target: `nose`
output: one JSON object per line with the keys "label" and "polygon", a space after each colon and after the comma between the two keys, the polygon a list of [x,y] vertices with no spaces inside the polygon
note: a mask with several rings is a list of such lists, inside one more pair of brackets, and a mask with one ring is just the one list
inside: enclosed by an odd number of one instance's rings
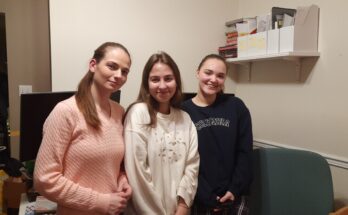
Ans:
{"label": "nose", "polygon": [[214,75],[212,75],[210,81],[215,83],[217,81],[217,77]]}
{"label": "nose", "polygon": [[163,89],[167,87],[165,81],[163,80],[162,79],[159,83],[159,88],[162,89]]}
{"label": "nose", "polygon": [[120,67],[119,69],[118,69],[114,71],[114,75],[112,75],[116,78],[120,78],[122,76],[122,72]]}

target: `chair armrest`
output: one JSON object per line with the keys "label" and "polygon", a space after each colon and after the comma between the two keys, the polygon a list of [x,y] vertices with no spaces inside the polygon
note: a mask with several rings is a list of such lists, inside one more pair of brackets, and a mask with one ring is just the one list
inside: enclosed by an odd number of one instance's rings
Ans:
{"label": "chair armrest", "polygon": [[329,214],[330,215],[348,215],[348,206],[344,206],[346,207],[341,208],[338,210]]}

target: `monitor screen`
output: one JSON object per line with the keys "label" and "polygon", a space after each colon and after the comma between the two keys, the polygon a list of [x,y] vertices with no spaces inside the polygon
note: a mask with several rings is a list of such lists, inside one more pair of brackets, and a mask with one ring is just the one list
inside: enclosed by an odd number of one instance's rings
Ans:
{"label": "monitor screen", "polygon": [[[191,99],[196,96],[197,93],[195,92],[183,92],[183,101],[190,99]],[[234,96],[234,94],[232,93],[224,93],[225,95]]]}
{"label": "monitor screen", "polygon": [[197,93],[193,92],[183,92],[183,101],[190,99],[191,99],[196,96]]}
{"label": "monitor screen", "polygon": [[[68,98],[72,96],[76,92],[70,91],[66,92],[55,92],[35,93],[21,94],[20,113],[20,161],[26,161],[33,160],[36,158],[42,139],[42,131],[43,125],[47,117],[53,109],[57,103]],[[120,90],[111,95],[111,99],[118,102],[120,101]]]}
{"label": "monitor screen", "polygon": [[48,92],[46,93],[35,93],[21,94],[20,113],[20,160],[23,161],[33,160],[35,159],[42,140],[42,128],[45,121],[47,117],[53,109],[57,103],[68,98],[72,96],[76,92]]}

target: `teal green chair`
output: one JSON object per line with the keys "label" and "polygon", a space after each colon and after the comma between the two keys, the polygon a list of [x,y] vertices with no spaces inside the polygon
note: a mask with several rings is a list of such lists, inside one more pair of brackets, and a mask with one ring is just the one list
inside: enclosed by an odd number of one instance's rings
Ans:
{"label": "teal green chair", "polygon": [[251,186],[250,203],[250,215],[327,215],[333,211],[333,186],[331,174],[329,166],[325,158],[318,154],[310,151],[278,148],[261,148],[253,150],[253,156],[254,180]]}

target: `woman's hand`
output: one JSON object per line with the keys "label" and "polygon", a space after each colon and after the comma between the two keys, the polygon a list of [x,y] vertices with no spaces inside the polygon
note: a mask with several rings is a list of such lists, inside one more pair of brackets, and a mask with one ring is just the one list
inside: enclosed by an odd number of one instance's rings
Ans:
{"label": "woman's hand", "polygon": [[175,215],[187,215],[189,212],[189,208],[181,197],[179,197],[178,205],[176,211]]}
{"label": "woman's hand", "polygon": [[108,215],[117,215],[123,212],[126,207],[127,203],[127,199],[124,197],[123,193],[117,192],[119,193],[112,193],[111,196],[110,205],[107,212]]}
{"label": "woman's hand", "polygon": [[[220,203],[223,203],[229,201],[233,201],[235,200],[235,196],[229,191],[227,191],[224,196],[220,198],[219,195],[216,200]],[[217,208],[213,209],[214,212],[216,212],[221,210],[221,208]]]}
{"label": "woman's hand", "polygon": [[128,200],[129,200],[132,194],[132,189],[128,182],[128,180],[126,176],[124,175],[119,178],[117,192],[122,193],[122,196],[126,198]]}
{"label": "woman's hand", "polygon": [[221,203],[222,203],[229,200],[233,201],[235,200],[235,196],[229,191],[227,191],[225,195],[222,197],[218,199],[217,200]]}

